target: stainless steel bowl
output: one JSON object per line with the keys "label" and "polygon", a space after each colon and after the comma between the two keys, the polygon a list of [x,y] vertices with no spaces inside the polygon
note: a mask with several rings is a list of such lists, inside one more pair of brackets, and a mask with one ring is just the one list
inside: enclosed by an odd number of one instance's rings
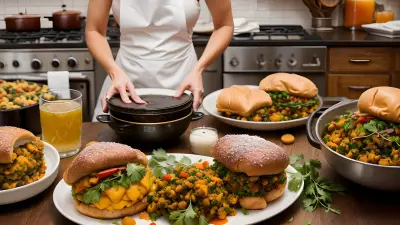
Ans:
{"label": "stainless steel bowl", "polygon": [[[327,146],[322,139],[324,130],[326,125],[333,120],[343,114],[348,110],[357,111],[357,105],[358,101],[352,101],[348,100],[343,102],[339,103],[324,111],[315,111],[310,117],[310,119],[307,124],[307,131],[308,139],[311,145],[322,150],[322,152],[326,160],[339,174],[348,179],[363,186],[375,189],[389,191],[400,191],[400,166],[384,166],[367,163],[348,158],[347,157],[336,152]],[[314,128],[312,125],[313,118],[316,118],[319,117]]]}

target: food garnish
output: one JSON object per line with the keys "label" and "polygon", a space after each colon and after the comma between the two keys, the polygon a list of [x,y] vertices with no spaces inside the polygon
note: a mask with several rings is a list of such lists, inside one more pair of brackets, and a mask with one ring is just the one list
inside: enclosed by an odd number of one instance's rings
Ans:
{"label": "food garnish", "polygon": [[285,144],[290,144],[294,143],[295,139],[295,137],[291,134],[285,134],[281,137],[281,141]]}
{"label": "food garnish", "polygon": [[127,216],[123,218],[122,221],[122,225],[136,225],[136,221],[132,218]]}
{"label": "food garnish", "polygon": [[172,173],[174,168],[178,166],[188,166],[192,164],[192,162],[189,157],[184,156],[181,160],[177,161],[175,156],[166,154],[166,151],[162,149],[158,149],[153,151],[152,156],[150,160],[148,165],[150,169],[152,169],[154,177],[161,178],[164,176],[162,175],[170,174]]}
{"label": "food garnish", "polygon": [[299,173],[292,173],[288,172],[292,179],[289,183],[288,187],[290,191],[294,192],[298,192],[300,190],[302,182],[304,179],[303,207],[305,211],[309,212],[313,212],[316,208],[320,207],[324,208],[326,212],[330,211],[337,214],[341,214],[340,210],[335,209],[331,207],[332,201],[333,201],[332,196],[333,193],[340,193],[345,191],[345,189],[339,185],[333,184],[326,178],[321,178],[318,171],[321,167],[321,162],[318,160],[313,160],[305,161],[303,154],[298,154],[290,156],[290,165],[294,167]]}

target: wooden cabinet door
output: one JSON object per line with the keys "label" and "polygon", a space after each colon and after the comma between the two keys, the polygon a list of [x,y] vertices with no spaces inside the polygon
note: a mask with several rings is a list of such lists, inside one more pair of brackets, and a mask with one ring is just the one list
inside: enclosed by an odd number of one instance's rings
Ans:
{"label": "wooden cabinet door", "polygon": [[373,87],[380,86],[390,86],[390,75],[386,74],[363,75],[361,74],[357,75],[351,74],[328,74],[328,96],[334,97],[339,96],[343,96],[352,99],[358,99],[361,94],[368,89]]}

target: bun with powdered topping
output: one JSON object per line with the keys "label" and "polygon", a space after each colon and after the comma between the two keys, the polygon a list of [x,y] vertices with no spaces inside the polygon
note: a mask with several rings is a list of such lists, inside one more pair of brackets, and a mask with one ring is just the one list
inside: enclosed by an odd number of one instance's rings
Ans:
{"label": "bun with powdered topping", "polygon": [[226,135],[218,140],[217,144],[211,149],[211,154],[217,162],[213,166],[232,192],[238,195],[241,206],[247,209],[262,209],[266,207],[268,202],[272,201],[280,197],[284,192],[286,185],[286,175],[285,170],[289,163],[289,156],[283,149],[275,144],[257,136],[241,135]]}

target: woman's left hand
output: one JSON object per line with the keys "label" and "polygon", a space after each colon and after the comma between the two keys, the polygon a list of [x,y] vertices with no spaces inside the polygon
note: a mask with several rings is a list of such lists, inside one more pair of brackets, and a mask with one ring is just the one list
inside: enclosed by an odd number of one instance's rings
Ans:
{"label": "woman's left hand", "polygon": [[197,111],[202,102],[203,95],[204,91],[203,87],[202,74],[201,72],[195,69],[183,80],[183,81],[180,86],[175,96],[175,97],[179,97],[183,94],[185,90],[188,90],[192,92],[194,96],[194,100],[193,105],[194,110]]}

